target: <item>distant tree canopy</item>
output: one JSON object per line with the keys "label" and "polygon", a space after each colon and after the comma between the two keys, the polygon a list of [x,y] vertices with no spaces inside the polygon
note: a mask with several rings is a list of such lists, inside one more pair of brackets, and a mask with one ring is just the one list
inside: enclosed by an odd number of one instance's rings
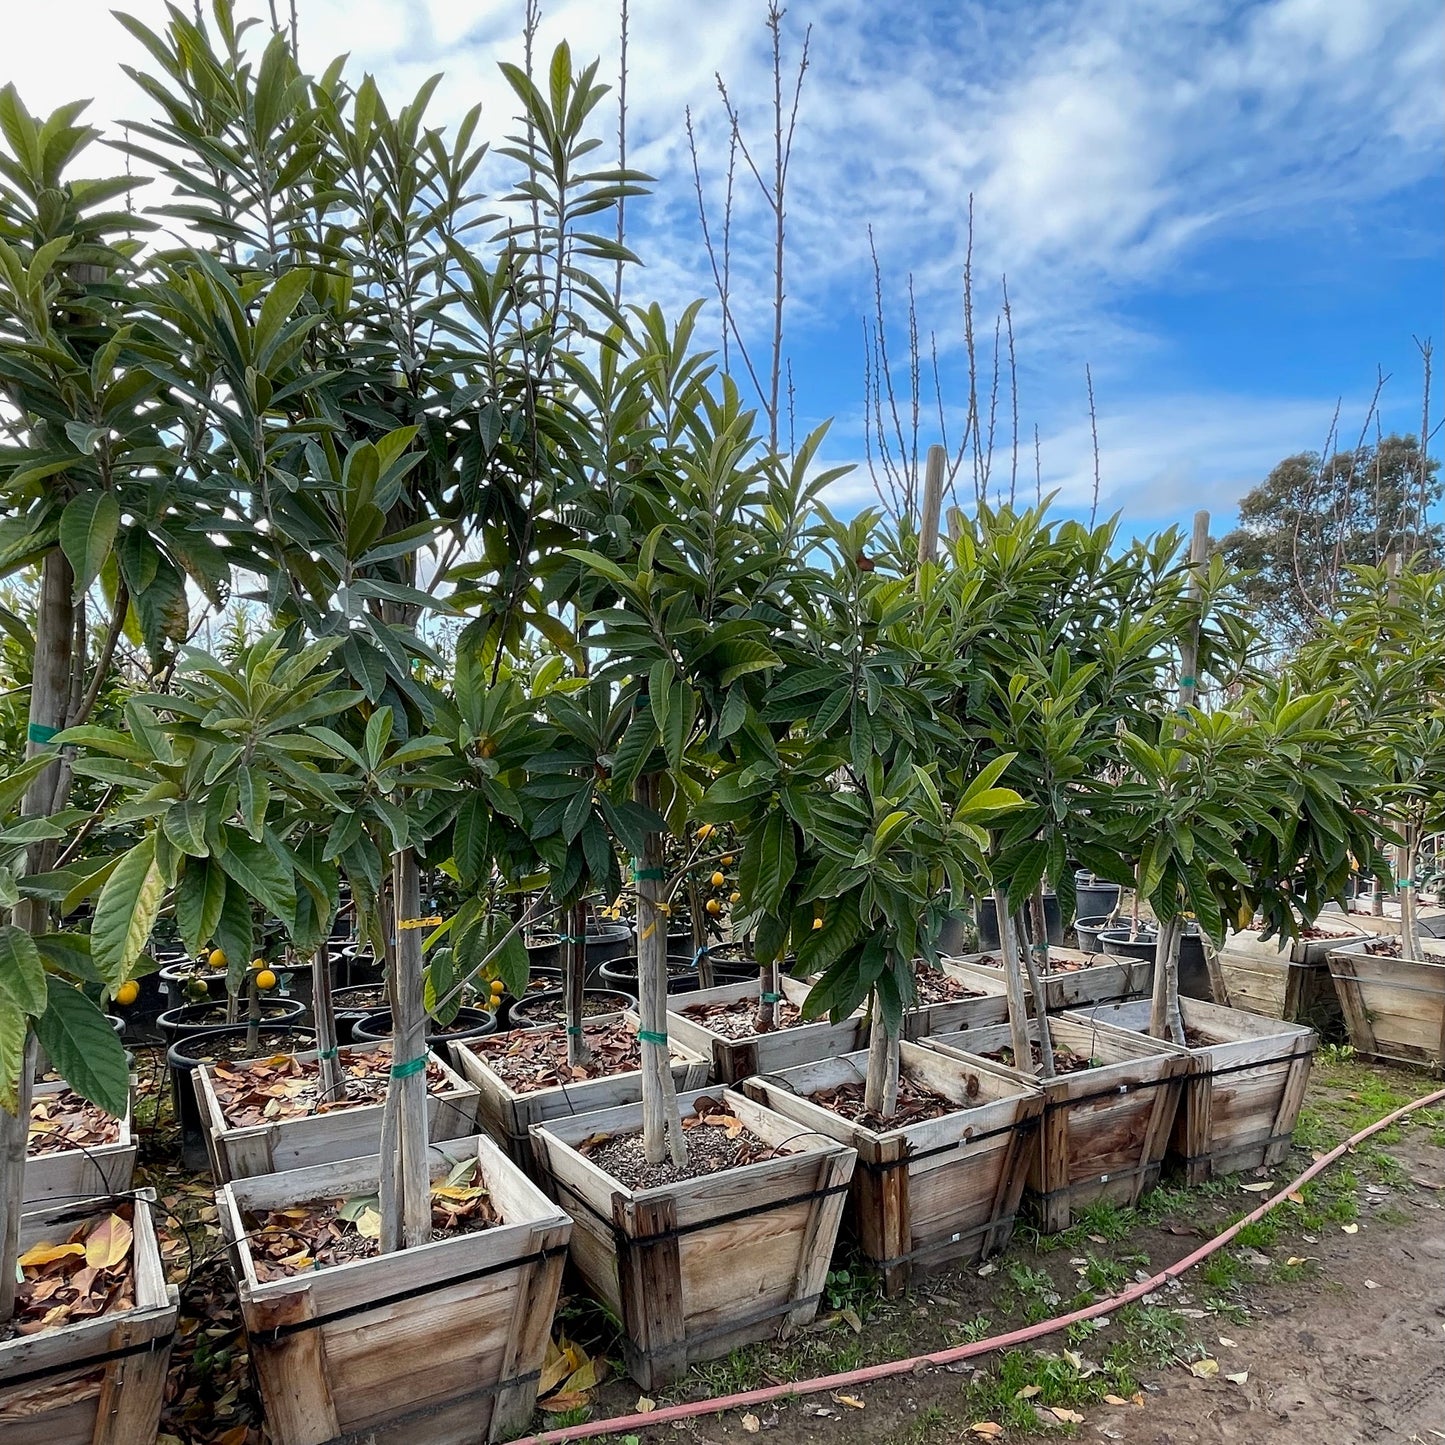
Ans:
{"label": "distant tree canopy", "polygon": [[1285,647],[1293,647],[1313,631],[1318,619],[1332,610],[1342,573],[1352,564],[1380,565],[1392,549],[1407,557],[1423,550],[1431,566],[1445,561],[1445,526],[1428,520],[1442,494],[1438,459],[1426,458],[1423,479],[1419,443],[1413,435],[1389,435],[1372,444],[1333,453],[1328,459],[1307,451],[1285,458],[1239,504],[1239,526],[1216,543],[1216,551],[1248,575],[1240,590],[1258,610],[1256,621],[1268,637]]}

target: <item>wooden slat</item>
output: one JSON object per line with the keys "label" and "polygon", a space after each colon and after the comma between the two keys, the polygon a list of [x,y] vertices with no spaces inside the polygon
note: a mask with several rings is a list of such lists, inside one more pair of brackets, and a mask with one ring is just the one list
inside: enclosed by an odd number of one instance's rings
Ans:
{"label": "wooden slat", "polygon": [[[323,1445],[341,1434],[341,1425],[330,1387],[330,1373],[322,1330],[310,1327],[263,1345],[253,1339],[250,1353],[265,1404],[267,1424],[272,1434],[287,1445]],[[314,1292],[306,1281],[287,1281],[293,1287],[251,1302],[245,1313],[248,1334],[254,1335],[277,1327],[311,1322],[317,1318]]]}

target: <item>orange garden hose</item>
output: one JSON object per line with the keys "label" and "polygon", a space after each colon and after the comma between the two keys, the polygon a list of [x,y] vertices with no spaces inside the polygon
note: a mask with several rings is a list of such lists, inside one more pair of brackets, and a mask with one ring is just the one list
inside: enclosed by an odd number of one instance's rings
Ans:
{"label": "orange garden hose", "polygon": [[1025,1344],[1060,1331],[1073,1324],[1113,1312],[1144,1297],[1216,1252],[1248,1225],[1253,1224],[1361,1142],[1417,1110],[1445,1101],[1444,1087],[1398,1109],[1355,1134],[1319,1158],[1293,1180],[1229,1228],[1167,1268],[1111,1298],[1041,1322],[964,1345],[825,1376],[714,1397],[539,1433],[513,1441],[510,1445],[542,1445],[635,1432],[685,1420],[768,1403],[787,1398],[839,1390],[913,1372],[919,1365],[943,1367],[981,1355]]}

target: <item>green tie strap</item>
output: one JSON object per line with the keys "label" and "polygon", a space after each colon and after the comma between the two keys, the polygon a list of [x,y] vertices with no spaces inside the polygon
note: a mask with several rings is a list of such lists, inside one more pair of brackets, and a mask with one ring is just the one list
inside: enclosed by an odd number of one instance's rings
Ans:
{"label": "green tie strap", "polygon": [[666,1033],[640,1029],[638,1035],[639,1041],[661,1047],[665,1047],[669,1041]]}
{"label": "green tie strap", "polygon": [[399,1065],[393,1065],[390,1071],[391,1077],[398,1079],[403,1079],[421,1072],[426,1067],[427,1057],[423,1055]]}

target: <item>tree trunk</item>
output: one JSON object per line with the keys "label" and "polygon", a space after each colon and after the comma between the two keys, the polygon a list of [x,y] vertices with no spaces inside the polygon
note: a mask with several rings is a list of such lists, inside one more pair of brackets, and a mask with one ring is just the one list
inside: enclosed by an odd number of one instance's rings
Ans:
{"label": "tree trunk", "polygon": [[871,1007],[869,1053],[865,1089],[865,1108],[885,1119],[891,1119],[897,1110],[900,1064],[899,1036],[886,1028],[875,990]]}
{"label": "tree trunk", "polygon": [[1047,995],[1043,980],[1047,973],[1049,951],[1042,893],[1039,889],[1032,897],[1031,904],[1033,915],[1033,941],[1030,947],[1024,945],[1021,919],[1015,920],[1014,931],[1016,943],[1023,955],[1034,1004],[1034,1015],[1038,1025],[1042,1075],[1046,1078],[1054,1078],[1056,1072],[1050,1031],[1048,1026]]}
{"label": "tree trunk", "polygon": [[408,849],[396,857],[393,872],[393,903],[389,934],[394,938],[392,1067],[383,1117],[380,1247],[383,1253],[427,1243],[432,1230],[428,1158],[425,1019],[420,931],[415,925],[421,911],[419,874],[414,853]]}
{"label": "tree trunk", "polygon": [[1150,1035],[1162,1039],[1168,1038],[1181,1045],[1185,1042],[1179,1003],[1179,957],[1183,926],[1183,919],[1177,916],[1165,922],[1161,920],[1156,940],[1155,970],[1150,1023]]}
{"label": "tree trunk", "polygon": [[[681,1170],[689,1158],[678,1112],[666,1030],[667,988],[667,916],[658,906],[664,893],[662,835],[648,832],[636,880],[638,904],[638,968],[641,1027],[644,1150],[648,1163],[660,1164],[669,1156],[669,1139],[673,1164]],[[647,775],[637,782],[637,802],[656,812],[658,797],[657,775]]]}
{"label": "tree trunk", "polygon": [[256,974],[248,974],[247,993],[247,1034],[246,1041],[248,1057],[254,1057],[259,1049],[261,1013],[259,988],[256,981]]}
{"label": "tree trunk", "polygon": [[1414,823],[1408,823],[1401,829],[1403,842],[1399,852],[1399,872],[1397,880],[1400,902],[1401,949],[1403,959],[1417,962],[1421,961],[1418,927],[1418,881],[1416,874],[1420,860],[1420,840]]}
{"label": "tree trunk", "polygon": [[569,1066],[581,1067],[591,1060],[591,1052],[585,1041],[586,904],[578,902],[568,910],[563,938],[564,1002]]}
{"label": "tree trunk", "polygon": [[776,1005],[780,996],[778,963],[776,958],[759,964],[759,1002],[757,1016],[757,1032],[770,1032],[777,1026]]}
{"label": "tree trunk", "polygon": [[1027,1073],[1031,1068],[1031,1052],[1028,1030],[1028,1021],[1021,966],[1021,947],[1014,921],[1003,890],[997,888],[993,893],[1006,986],[1011,1039],[1016,1068]]}
{"label": "tree trunk", "polygon": [[[51,737],[66,726],[75,668],[84,669],[85,658],[74,655],[73,571],[63,553],[56,547],[43,560],[38,602],[26,751],[27,759],[51,748]],[[0,1265],[0,1329],[13,1318],[17,1267],[19,1221],[22,1208],[31,1098],[38,1044],[27,1026],[16,1113],[0,1110]],[[57,755],[57,761],[32,780],[21,803],[23,818],[48,816],[63,804],[67,772]],[[49,910],[42,899],[22,898],[13,911],[14,923],[35,937],[48,931]],[[46,840],[28,848],[24,873],[32,875],[50,870],[57,853],[57,842]]]}
{"label": "tree trunk", "polygon": [[694,950],[694,966],[698,973],[700,989],[708,989],[714,986],[715,977],[706,935],[706,925],[703,901],[696,883],[690,876],[687,884],[692,938]]}
{"label": "tree trunk", "polygon": [[331,1100],[341,1097],[341,1074],[338,1055],[337,1036],[331,981],[328,944],[324,939],[313,956],[312,964],[313,982],[313,1011],[318,1053],[321,1093],[322,1100]]}

